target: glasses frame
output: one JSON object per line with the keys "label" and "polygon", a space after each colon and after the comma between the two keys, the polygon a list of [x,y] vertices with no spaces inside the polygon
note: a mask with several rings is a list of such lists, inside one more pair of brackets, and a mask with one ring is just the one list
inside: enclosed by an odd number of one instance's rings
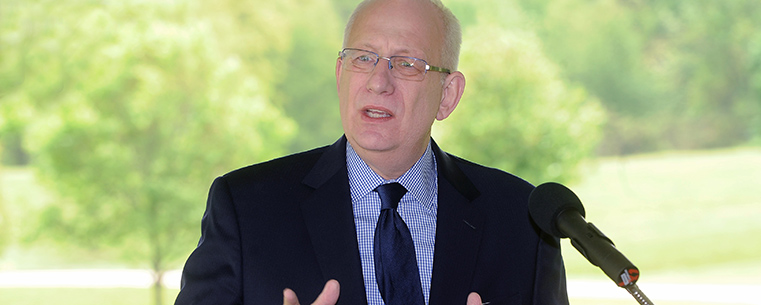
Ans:
{"label": "glasses frame", "polygon": [[[377,53],[372,51],[362,49],[354,48],[345,48],[338,53],[339,58],[343,60],[346,54],[344,53],[348,50],[359,51],[370,53],[376,56],[375,62],[373,65],[373,69],[376,67],[380,60],[380,59],[384,59],[388,61],[388,69],[393,71],[392,59],[397,58],[405,58],[419,61],[425,64],[425,68],[423,72],[422,76],[419,80],[424,79],[428,71],[431,71],[449,74],[452,72],[448,69],[430,65],[424,60],[419,58],[408,56],[393,56],[387,57],[381,56]],[[395,77],[405,79],[405,78],[395,75],[397,74],[392,73]],[[418,80],[413,78],[408,78],[411,80]],[[373,70],[368,71],[369,72]]]}

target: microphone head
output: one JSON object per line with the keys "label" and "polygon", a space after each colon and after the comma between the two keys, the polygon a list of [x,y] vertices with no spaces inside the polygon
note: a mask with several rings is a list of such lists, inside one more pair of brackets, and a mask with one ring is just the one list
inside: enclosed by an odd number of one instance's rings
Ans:
{"label": "microphone head", "polygon": [[557,237],[564,238],[569,237],[557,228],[557,218],[560,213],[570,209],[576,210],[583,218],[585,215],[585,210],[579,198],[568,188],[559,183],[549,182],[538,186],[531,192],[528,205],[530,215],[536,224],[545,232]]}

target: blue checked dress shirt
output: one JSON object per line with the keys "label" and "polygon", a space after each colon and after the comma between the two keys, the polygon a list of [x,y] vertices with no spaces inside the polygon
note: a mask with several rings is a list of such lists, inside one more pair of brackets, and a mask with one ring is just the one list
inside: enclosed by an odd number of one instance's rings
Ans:
{"label": "blue checked dress shirt", "polygon": [[369,305],[384,305],[376,282],[373,249],[374,232],[380,212],[381,202],[378,193],[372,191],[379,185],[391,182],[397,182],[403,185],[408,191],[400,201],[397,211],[408,226],[413,240],[423,293],[427,305],[429,300],[435,240],[438,184],[435,160],[430,143],[423,155],[407,172],[397,179],[385,180],[371,169],[357,154],[347,141],[346,158],[352,204],[364,280],[364,284]]}

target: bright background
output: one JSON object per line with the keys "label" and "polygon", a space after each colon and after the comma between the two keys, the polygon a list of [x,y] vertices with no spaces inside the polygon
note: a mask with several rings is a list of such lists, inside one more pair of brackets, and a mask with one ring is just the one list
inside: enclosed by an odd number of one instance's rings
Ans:
{"label": "bright background", "polygon": [[[212,178],[238,167],[330,143],[341,135],[335,91],[334,64],[341,45],[342,27],[357,1],[335,0],[267,1],[162,1],[7,0],[0,3],[0,304],[170,304],[176,295],[180,268],[198,239],[206,193]],[[757,190],[761,180],[761,2],[754,0],[622,0],[445,0],[464,26],[460,66],[468,81],[464,98],[452,117],[434,125],[434,137],[446,151],[514,173],[536,184],[554,180],[569,185],[584,202],[588,220],[598,226],[641,270],[640,288],[657,304],[761,304],[751,292],[761,289],[760,197]],[[572,304],[633,304],[637,303],[563,241]]]}

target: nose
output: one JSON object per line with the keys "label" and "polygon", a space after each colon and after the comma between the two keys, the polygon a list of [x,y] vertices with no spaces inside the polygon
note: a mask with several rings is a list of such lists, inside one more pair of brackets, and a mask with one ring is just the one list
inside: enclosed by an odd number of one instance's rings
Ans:
{"label": "nose", "polygon": [[[381,57],[375,67],[371,72],[369,77],[367,81],[367,90],[374,93],[379,94],[391,94],[394,90],[393,77],[391,74],[392,65],[391,67],[390,59]],[[388,61],[388,65],[382,65],[381,59]]]}

